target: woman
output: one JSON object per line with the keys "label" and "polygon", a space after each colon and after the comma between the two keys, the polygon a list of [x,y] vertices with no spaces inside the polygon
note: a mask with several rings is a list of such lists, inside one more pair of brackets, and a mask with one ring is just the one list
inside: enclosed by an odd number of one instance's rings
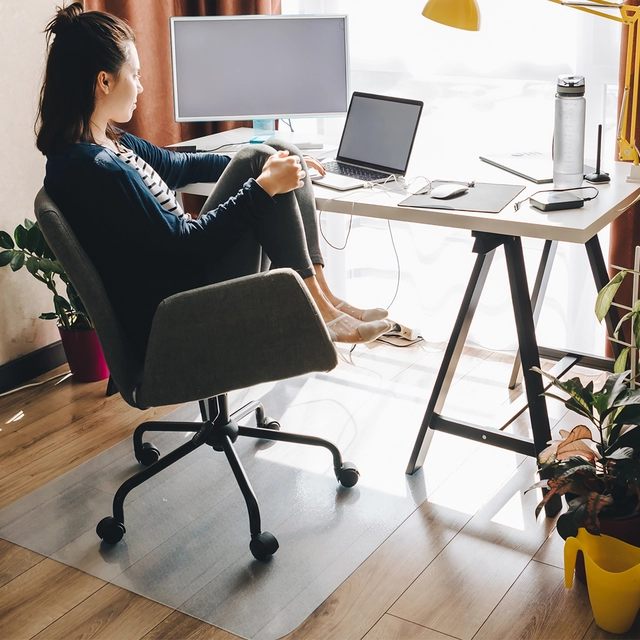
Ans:
{"label": "woman", "polygon": [[[369,342],[391,329],[384,309],[360,310],[332,294],[323,276],[323,260],[319,247],[314,197],[305,162],[296,148],[278,141],[241,150],[234,158],[213,154],[189,154],[166,151],[111,125],[130,121],[142,88],[134,33],[124,21],[103,12],[85,12],[79,1],[60,10],[46,28],[49,51],[36,124],[38,148],[47,156],[45,188],[62,211],[99,272],[119,318],[137,348],[144,353],[155,309],[161,300],[177,292],[257,272],[269,265],[293,268],[300,274],[314,299],[334,342]],[[215,187],[197,220],[183,213],[172,190],[191,182],[215,182]],[[309,158],[309,164],[323,172],[320,163]]]}

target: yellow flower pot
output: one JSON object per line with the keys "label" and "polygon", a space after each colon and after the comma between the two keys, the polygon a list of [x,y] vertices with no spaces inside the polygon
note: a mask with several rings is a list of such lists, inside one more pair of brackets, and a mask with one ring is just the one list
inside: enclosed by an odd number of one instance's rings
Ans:
{"label": "yellow flower pot", "polygon": [[632,626],[640,607],[640,548],[631,545],[606,535],[595,536],[580,527],[577,537],[571,537],[566,540],[564,550],[565,585],[569,589],[572,585],[577,552],[582,551],[584,558],[589,597],[596,624],[606,631],[618,634],[627,632]]}

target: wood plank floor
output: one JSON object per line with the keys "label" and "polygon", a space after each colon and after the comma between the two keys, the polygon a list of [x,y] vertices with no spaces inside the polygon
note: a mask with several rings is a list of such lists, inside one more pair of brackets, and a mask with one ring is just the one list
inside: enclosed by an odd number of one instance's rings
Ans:
{"label": "wood plank floor", "polygon": [[[531,483],[534,466],[532,459],[523,459],[506,483],[491,447],[473,444],[463,465],[435,489],[428,499],[297,629],[285,638],[289,640],[393,640],[500,639],[556,640],[591,640],[621,637],[640,638],[640,623],[623,637],[602,632],[593,621],[586,590],[581,584],[565,590],[562,566],[562,542],[553,529],[553,522],[542,518],[536,522],[531,516],[537,497],[534,492],[523,493]],[[233,640],[236,636],[10,543],[0,540],[0,640],[44,639],[175,640]],[[51,382],[0,398],[0,509],[129,436],[143,419],[157,419],[174,407],[141,412],[126,405],[119,396],[105,398],[105,383],[76,384],[68,380],[56,386]],[[502,384],[492,384],[498,369],[503,372],[511,357],[477,350],[462,378],[453,386],[451,395],[482,413],[481,398],[493,399],[492,389],[500,389],[496,396],[510,399]],[[553,419],[566,427],[574,418],[554,408]],[[399,379],[402,383],[412,377],[411,359]],[[526,431],[526,416],[515,423],[514,429]]]}

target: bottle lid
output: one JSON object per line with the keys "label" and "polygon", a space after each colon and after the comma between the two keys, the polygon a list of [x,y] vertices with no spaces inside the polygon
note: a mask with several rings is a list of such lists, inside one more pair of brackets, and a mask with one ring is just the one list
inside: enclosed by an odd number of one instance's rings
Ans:
{"label": "bottle lid", "polygon": [[573,96],[577,95],[580,96],[585,94],[585,80],[584,76],[578,76],[564,75],[558,77],[557,86],[557,94],[562,95]]}

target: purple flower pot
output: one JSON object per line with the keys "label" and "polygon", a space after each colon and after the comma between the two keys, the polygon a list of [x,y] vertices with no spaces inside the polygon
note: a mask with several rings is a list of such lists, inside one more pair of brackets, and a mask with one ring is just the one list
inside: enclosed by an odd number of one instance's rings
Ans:
{"label": "purple flower pot", "polygon": [[63,329],[59,327],[59,331],[69,366],[75,380],[82,382],[93,382],[109,378],[109,371],[96,333],[94,329],[76,331]]}

